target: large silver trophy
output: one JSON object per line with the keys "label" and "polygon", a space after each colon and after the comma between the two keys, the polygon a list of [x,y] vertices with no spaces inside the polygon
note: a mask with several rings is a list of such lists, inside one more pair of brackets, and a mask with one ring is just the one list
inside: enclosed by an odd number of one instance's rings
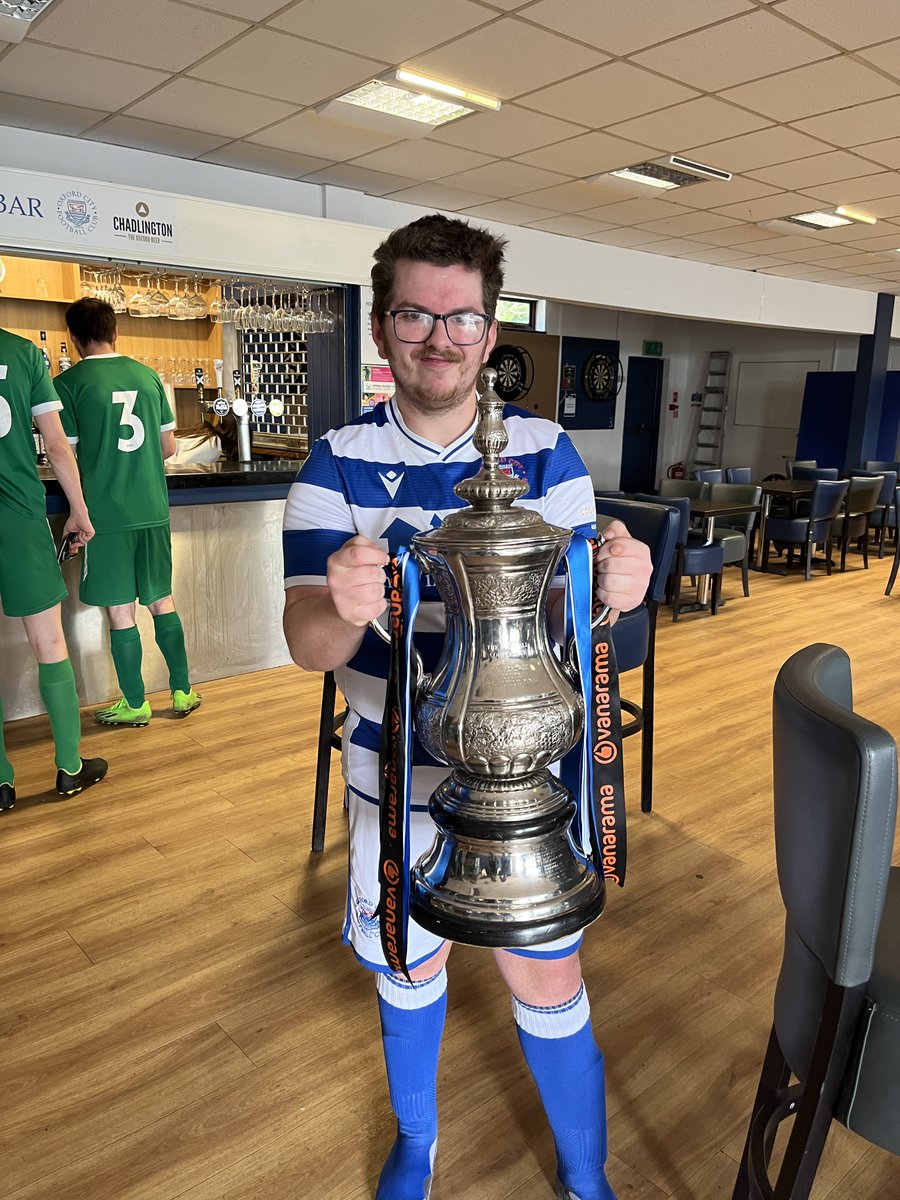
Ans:
{"label": "large silver trophy", "polygon": [[548,634],[545,607],[549,583],[569,543],[572,531],[548,524],[537,512],[512,504],[529,486],[501,470],[498,460],[508,441],[502,418],[503,403],[493,390],[497,372],[486,368],[474,444],[484,457],[481,471],[454,488],[470,506],[450,514],[439,528],[413,536],[411,550],[422,570],[433,578],[447,610],[446,638],[435,671],[421,680],[415,694],[415,730],[426,750],[453,770],[430,798],[429,809],[438,830],[433,844],[411,871],[411,914],[420,925],[451,940],[483,946],[526,947],[577,931],[599,916],[605,904],[605,881],[593,862],[576,848],[570,827],[577,808],[574,797],[547,769],[578,743],[584,724],[584,704],[573,667],[554,653]]}

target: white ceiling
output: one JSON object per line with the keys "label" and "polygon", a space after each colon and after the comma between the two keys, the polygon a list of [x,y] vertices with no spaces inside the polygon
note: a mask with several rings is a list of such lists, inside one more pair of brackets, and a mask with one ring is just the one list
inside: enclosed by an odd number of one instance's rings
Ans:
{"label": "white ceiling", "polygon": [[[892,0],[561,0],[232,0],[57,0],[19,45],[0,44],[0,122],[286,177],[332,184],[413,203],[675,257],[900,294],[900,2]],[[422,139],[402,140],[324,118],[315,107],[394,66],[404,66],[502,98],[501,111],[467,116]],[[709,182],[666,193],[635,185],[586,182],[593,175],[675,152],[735,173],[731,183]],[[818,234],[764,230],[758,223],[817,207],[845,204],[879,217],[877,226],[854,225]]]}

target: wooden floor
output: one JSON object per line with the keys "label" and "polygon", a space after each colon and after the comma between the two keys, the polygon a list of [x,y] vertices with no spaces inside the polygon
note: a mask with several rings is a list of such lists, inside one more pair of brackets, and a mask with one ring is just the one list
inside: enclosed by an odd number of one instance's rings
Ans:
{"label": "wooden floor", "polygon": [[[7,726],[8,750],[18,769],[19,803],[0,820],[0,1118],[0,1195],[5,1200],[368,1200],[393,1135],[380,1052],[372,980],[340,943],[347,834],[335,772],[325,854],[309,854],[314,739],[321,679],[287,668],[204,685],[204,706],[187,721],[170,720],[164,696],[151,697],[156,718],[143,730],[107,730],[84,720],[86,752],[110,759],[108,780],[72,801],[54,802],[47,725],[38,717]],[[620,1200],[728,1200],[767,1033],[783,914],[771,865],[770,706],[774,675],[790,652],[817,640],[844,646],[854,662],[856,708],[900,737],[897,672],[900,593],[884,598],[888,558],[864,572],[853,555],[848,573],[810,581],[751,575],[751,599],[742,599],[737,572],[726,572],[726,606],[715,619],[700,614],[660,623],[655,812],[641,816],[636,802],[637,737],[626,744],[630,780],[629,879],[586,938],[584,961],[597,1035],[607,1055],[612,1180]],[[450,1003],[439,1080],[441,1133],[433,1200],[550,1200],[553,1154],[537,1098],[519,1054],[509,1004],[485,952],[458,946],[451,961]],[[818,1200],[879,1200],[900,1195],[900,1161],[835,1128],[814,1194]],[[637,672],[623,690],[637,693]]]}

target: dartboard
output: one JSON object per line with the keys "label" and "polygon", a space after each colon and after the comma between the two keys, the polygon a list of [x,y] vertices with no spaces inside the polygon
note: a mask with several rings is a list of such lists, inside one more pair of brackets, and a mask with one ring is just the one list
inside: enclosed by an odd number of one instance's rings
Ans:
{"label": "dartboard", "polygon": [[528,394],[533,381],[534,371],[532,358],[528,351],[521,347],[505,344],[495,348],[488,360],[488,365],[496,369],[498,377],[494,389],[503,402],[518,403]]}
{"label": "dartboard", "polygon": [[585,394],[590,401],[597,402],[607,402],[617,395],[622,383],[623,374],[620,360],[606,353],[596,352],[588,357],[583,370],[582,381]]}

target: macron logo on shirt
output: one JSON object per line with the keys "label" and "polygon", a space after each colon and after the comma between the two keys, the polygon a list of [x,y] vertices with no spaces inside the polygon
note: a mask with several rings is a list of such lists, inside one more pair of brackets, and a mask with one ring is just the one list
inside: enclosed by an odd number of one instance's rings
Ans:
{"label": "macron logo on shirt", "polygon": [[401,483],[402,483],[405,474],[391,470],[385,474],[379,473],[379,477],[383,483],[391,499],[394,499]]}

